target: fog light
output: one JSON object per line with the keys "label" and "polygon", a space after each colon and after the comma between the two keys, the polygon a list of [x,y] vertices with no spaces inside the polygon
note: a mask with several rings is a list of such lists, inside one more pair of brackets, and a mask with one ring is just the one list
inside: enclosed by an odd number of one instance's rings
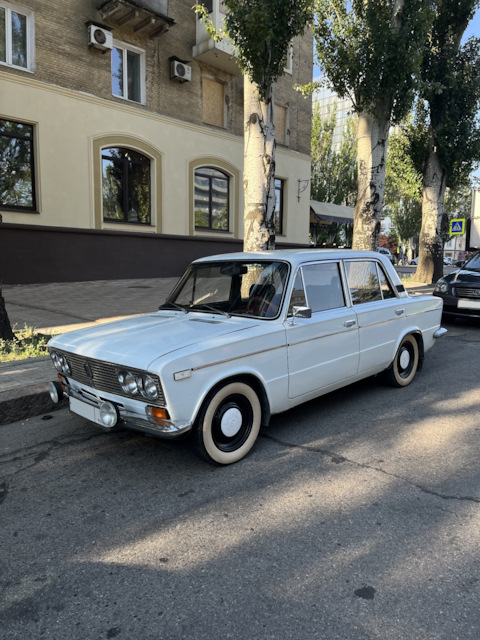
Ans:
{"label": "fog light", "polygon": [[113,428],[117,424],[119,417],[117,408],[112,403],[108,402],[103,402],[100,406],[99,411],[100,419],[103,425],[108,428]]}
{"label": "fog light", "polygon": [[50,382],[48,386],[48,388],[51,399],[55,404],[59,403],[63,396],[63,390],[61,384],[58,382]]}

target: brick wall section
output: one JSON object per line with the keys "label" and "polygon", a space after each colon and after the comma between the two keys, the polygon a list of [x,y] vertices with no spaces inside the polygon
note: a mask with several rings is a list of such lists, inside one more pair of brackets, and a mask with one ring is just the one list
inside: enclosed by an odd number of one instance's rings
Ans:
{"label": "brick wall section", "polygon": [[[243,79],[191,59],[196,37],[196,25],[191,0],[170,0],[169,15],[176,23],[165,33],[150,40],[147,35],[135,34],[133,29],[113,27],[113,38],[138,47],[146,51],[146,105],[130,105],[193,123],[202,125],[202,75],[226,83],[225,96],[227,108],[227,130],[236,135],[243,136]],[[35,46],[36,60],[34,78],[44,82],[94,95],[112,101],[125,102],[111,95],[110,51],[105,53],[88,46],[87,27],[85,23],[90,20],[104,23],[97,9],[103,2],[99,0],[22,0],[18,5],[35,11]],[[303,98],[293,87],[294,83],[304,84],[312,79],[313,38],[307,30],[306,36],[295,39],[292,74],[287,74],[278,81],[275,97],[276,103],[289,106],[290,130],[290,148],[301,153],[310,154],[311,101]],[[188,61],[192,69],[192,82],[180,83],[170,79],[170,55]],[[31,74],[1,66],[2,71],[30,76]]]}

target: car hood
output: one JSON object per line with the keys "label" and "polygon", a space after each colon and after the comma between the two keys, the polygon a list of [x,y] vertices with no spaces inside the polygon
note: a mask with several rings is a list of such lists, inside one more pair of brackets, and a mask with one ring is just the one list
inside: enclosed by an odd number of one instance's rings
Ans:
{"label": "car hood", "polygon": [[214,314],[173,312],[160,311],[74,331],[54,337],[49,342],[49,347],[63,350],[90,358],[146,370],[153,361],[164,355],[192,345],[251,328],[258,323],[254,320],[232,317],[228,318]]}
{"label": "car hood", "polygon": [[459,283],[471,284],[475,284],[480,286],[480,272],[467,269],[461,269],[451,273],[447,275],[444,279],[451,284]]}

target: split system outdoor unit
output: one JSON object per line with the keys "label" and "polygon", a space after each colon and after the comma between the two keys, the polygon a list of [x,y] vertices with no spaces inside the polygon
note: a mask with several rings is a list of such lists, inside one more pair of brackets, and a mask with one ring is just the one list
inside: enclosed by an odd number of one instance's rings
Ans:
{"label": "split system outdoor unit", "polygon": [[191,81],[191,67],[184,63],[180,61],[176,60],[171,60],[171,78],[180,82],[184,82]]}
{"label": "split system outdoor unit", "polygon": [[90,25],[88,28],[88,33],[89,45],[101,50],[105,51],[113,49],[113,38],[112,34],[109,30],[99,27],[95,25]]}

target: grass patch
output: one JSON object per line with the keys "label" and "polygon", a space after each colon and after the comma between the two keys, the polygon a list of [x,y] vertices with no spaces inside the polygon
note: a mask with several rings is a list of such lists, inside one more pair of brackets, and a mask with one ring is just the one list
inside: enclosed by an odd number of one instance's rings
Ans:
{"label": "grass patch", "polygon": [[23,330],[14,332],[15,337],[12,341],[0,339],[0,362],[8,362],[49,355],[46,347],[47,343],[52,336],[45,334],[37,333],[34,328],[25,326]]}

